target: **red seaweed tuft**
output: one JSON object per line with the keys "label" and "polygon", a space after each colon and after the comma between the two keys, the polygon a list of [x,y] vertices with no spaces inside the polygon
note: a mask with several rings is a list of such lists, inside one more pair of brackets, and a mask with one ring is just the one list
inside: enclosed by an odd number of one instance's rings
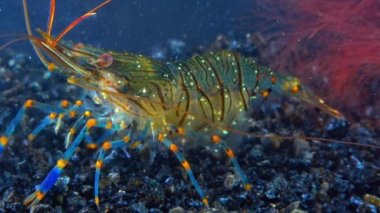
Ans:
{"label": "red seaweed tuft", "polygon": [[[380,112],[376,112],[376,108],[380,108],[379,94],[380,86],[380,21],[380,2],[375,0],[349,0],[345,1],[337,0],[307,0],[303,1],[293,0],[272,0],[268,1],[255,1],[252,13],[255,18],[252,30],[260,32],[260,36],[264,36],[264,43],[261,38],[262,59],[277,70],[296,72],[298,76],[303,76],[304,80],[323,96],[334,102],[342,108],[354,115],[361,116],[365,115],[372,118],[380,117]],[[249,23],[253,24],[251,18]]]}

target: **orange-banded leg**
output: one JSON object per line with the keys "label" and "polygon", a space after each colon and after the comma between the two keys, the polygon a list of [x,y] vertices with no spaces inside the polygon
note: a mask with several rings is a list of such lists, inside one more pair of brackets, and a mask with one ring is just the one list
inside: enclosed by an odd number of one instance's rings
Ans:
{"label": "orange-banded leg", "polygon": [[250,191],[253,185],[249,184],[248,179],[245,173],[241,168],[238,162],[232,149],[229,147],[227,145],[221,138],[221,137],[217,135],[213,135],[211,139],[214,144],[219,146],[220,148],[224,150],[224,151],[231,161],[231,162],[233,165],[235,171],[239,176],[242,181],[244,188],[246,191]]}
{"label": "orange-banded leg", "polygon": [[[76,134],[78,129],[85,124],[86,121],[88,120],[89,116],[86,116],[86,112],[85,114],[81,115],[75,122],[73,126],[68,130],[70,131],[66,134],[65,141],[65,148],[67,149],[71,143],[75,134]],[[88,112],[90,111],[85,111]]]}
{"label": "orange-banded leg", "polygon": [[129,131],[128,135],[121,139],[113,141],[105,141],[100,148],[100,151],[97,160],[95,164],[96,171],[95,172],[94,193],[94,197],[95,203],[99,211],[100,207],[99,190],[100,175],[101,169],[103,165],[103,162],[106,152],[110,150],[110,149],[119,148],[125,147],[130,145],[130,144],[134,145],[131,142],[130,133]]}
{"label": "orange-banded leg", "polygon": [[164,144],[169,150],[173,152],[187,173],[187,174],[196,190],[198,193],[204,205],[207,207],[209,206],[207,197],[206,196],[204,192],[200,186],[194,175],[189,163],[184,157],[182,152],[180,152],[178,146],[168,139],[165,138],[163,134],[159,134],[158,136],[158,140]]}
{"label": "orange-banded leg", "polygon": [[101,145],[103,141],[109,140],[106,138],[108,138],[117,130],[110,120],[108,120],[106,126],[103,127],[104,131],[101,135],[97,135],[95,139],[88,131],[87,133],[84,140],[85,144],[88,149],[97,150],[99,145]]}
{"label": "orange-banded leg", "polygon": [[34,108],[40,110],[45,113],[49,115],[43,119],[39,125],[30,133],[27,140],[33,140],[36,136],[39,133],[45,128],[51,124],[56,123],[56,129],[58,129],[60,124],[59,120],[63,119],[64,116],[71,117],[77,114],[81,109],[80,107],[82,103],[81,101],[77,101],[72,107],[69,102],[65,100],[61,101],[60,106],[54,106],[45,104],[32,100],[27,100],[18,112],[7,128],[4,135],[0,137],[0,154],[3,152],[5,147],[8,143],[9,138],[14,132],[18,124],[20,124],[26,113],[27,109]]}
{"label": "orange-banded leg", "polygon": [[152,122],[148,121],[143,129],[136,138],[132,139],[131,138],[131,131],[129,131],[127,135],[122,139],[117,140],[113,141],[105,141],[100,148],[100,150],[98,158],[95,165],[96,170],[95,173],[94,194],[95,203],[98,209],[100,209],[99,189],[100,173],[103,163],[104,158],[107,151],[108,151],[112,148],[119,148],[130,147],[134,149],[139,149],[143,146],[141,141],[143,141],[146,137],[149,130],[151,126],[151,123]]}
{"label": "orange-banded leg", "polygon": [[44,118],[36,128],[28,135],[28,139],[29,141],[33,141],[36,136],[45,128],[50,125],[57,123],[57,120],[59,116],[60,118],[64,115],[62,114],[57,115],[57,113],[53,112],[52,113]]}
{"label": "orange-banded leg", "polygon": [[144,128],[136,138],[132,139],[131,138],[131,131],[128,131],[128,134],[122,139],[117,140],[113,141],[105,141],[100,148],[100,150],[98,158],[95,165],[96,170],[95,173],[94,191],[94,195],[95,203],[98,209],[100,209],[99,189],[100,175],[101,169],[103,165],[103,161],[106,153],[108,151],[112,148],[119,148],[132,147],[130,148],[141,150],[142,144],[141,140],[142,142],[146,137],[148,132],[151,126],[151,122],[149,121],[148,121],[145,126]]}
{"label": "orange-banded leg", "polygon": [[[68,148],[73,139],[74,135],[76,134],[78,129],[85,124],[88,120],[89,119],[93,117],[101,117],[95,114],[94,116],[93,113],[91,111],[84,109],[82,109],[81,112],[80,117],[76,120],[74,124],[70,129],[68,133],[65,138],[65,148]],[[70,117],[76,117],[75,111],[70,111]],[[76,105],[77,105],[78,101],[77,101]],[[81,102],[79,102],[79,103],[83,103]]]}
{"label": "orange-banded leg", "polygon": [[[60,126],[63,121],[63,118],[67,117],[71,118],[75,118],[75,116],[83,110],[79,109],[81,110],[71,108],[62,113],[58,114],[54,112],[50,113],[37,127],[28,135],[28,139],[29,141],[33,141],[38,134],[44,129],[48,126],[52,124],[55,124],[55,132],[57,133]],[[74,129],[70,129],[69,133],[67,135],[71,134],[71,133],[73,130]],[[85,114],[89,111],[87,111],[83,114]],[[84,123],[84,122],[80,125],[82,126]],[[68,146],[64,147],[67,148]]]}
{"label": "orange-banded leg", "polygon": [[85,136],[86,132],[89,128],[86,126],[84,126],[75,138],[73,142],[64,154],[63,158],[62,158],[58,160],[56,165],[55,166],[49,173],[46,177],[41,184],[36,186],[36,191],[32,194],[27,197],[24,201],[24,205],[25,205],[29,207],[33,206],[37,204],[42,200],[45,195],[51,188],[54,185],[68,163],[69,160],[72,156],[77,148],[83,140]]}
{"label": "orange-banded leg", "polygon": [[78,147],[84,139],[87,133],[91,128],[95,127],[106,128],[108,127],[118,129],[111,124],[110,126],[109,120],[105,119],[89,119],[79,132],[75,137],[73,141],[63,155],[63,157],[57,161],[57,163],[45,178],[41,184],[36,187],[36,191],[32,194],[27,197],[24,201],[24,205],[26,205],[29,207],[33,206],[37,204],[42,200],[45,195],[51,188],[56,182],[66,166]]}

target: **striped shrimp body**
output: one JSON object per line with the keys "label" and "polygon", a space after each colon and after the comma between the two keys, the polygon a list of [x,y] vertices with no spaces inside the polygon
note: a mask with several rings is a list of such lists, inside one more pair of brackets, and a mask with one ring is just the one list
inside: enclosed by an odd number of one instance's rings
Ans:
{"label": "striped shrimp body", "polygon": [[[81,64],[81,69],[85,69],[91,72],[88,78],[76,77],[69,77],[69,82],[90,90],[98,91],[104,102],[113,104],[113,108],[118,108],[120,112],[131,116],[141,124],[138,129],[143,129],[147,120],[151,120],[154,128],[159,132],[164,132],[172,127],[195,131],[209,132],[211,134],[220,134],[224,130],[231,128],[242,120],[255,102],[260,103],[269,96],[271,92],[286,96],[295,96],[318,107],[336,118],[342,117],[339,112],[324,103],[322,99],[312,94],[308,89],[303,86],[298,78],[283,75],[273,72],[271,69],[259,66],[254,60],[229,51],[213,52],[191,58],[185,61],[170,62],[164,63],[145,57],[128,53],[117,53],[97,50],[98,53],[81,45],[81,54],[75,53],[65,53],[65,55],[76,55],[71,58],[75,64]],[[99,68],[96,63],[87,63],[96,61],[105,54],[113,59],[113,63],[108,67]]]}
{"label": "striped shrimp body", "polygon": [[[58,126],[67,118],[76,118],[65,139],[66,149],[64,153],[33,194],[26,198],[25,205],[32,206],[38,204],[55,183],[64,170],[78,147],[82,145],[99,150],[95,166],[94,201],[98,208],[100,204],[99,193],[100,173],[105,156],[111,149],[123,147],[141,147],[144,140],[153,137],[174,154],[186,172],[205,206],[208,206],[208,199],[192,171],[190,164],[185,158],[177,139],[186,138],[191,142],[197,141],[198,136],[208,138],[202,145],[214,146],[224,151],[242,182],[245,189],[250,191],[251,185],[245,173],[241,168],[232,150],[224,139],[228,134],[242,132],[237,130],[247,117],[247,112],[273,94],[285,96],[294,96],[318,108],[336,118],[344,118],[338,111],[325,104],[323,100],[313,94],[294,77],[277,73],[268,68],[259,66],[254,60],[234,52],[224,51],[195,56],[188,60],[163,63],[144,56],[127,53],[119,53],[94,48],[80,43],[74,44],[61,39],[80,22],[93,15],[100,8],[111,1],[108,0],[81,16],[55,37],[51,34],[54,17],[55,0],[51,0],[50,16],[46,32],[39,30],[40,37],[34,36],[31,30],[28,14],[27,1],[23,0],[25,17],[29,38],[38,56],[48,69],[65,75],[69,83],[96,93],[96,101],[106,105],[111,114],[106,116],[85,106],[81,100],[72,105],[63,100],[59,106],[52,106],[28,99],[0,138],[0,152],[3,152],[15,130],[29,108],[36,108],[46,113],[46,117],[29,135],[28,139],[33,140],[44,129],[50,126]],[[92,128],[104,128],[105,136],[98,139],[90,137]],[[116,135],[120,138],[113,138],[109,135]]]}

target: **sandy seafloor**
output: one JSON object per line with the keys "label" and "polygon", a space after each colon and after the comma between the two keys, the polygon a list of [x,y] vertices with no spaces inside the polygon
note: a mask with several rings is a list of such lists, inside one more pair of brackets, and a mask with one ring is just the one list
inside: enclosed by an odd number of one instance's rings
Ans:
{"label": "sandy seafloor", "polygon": [[[173,154],[160,148],[154,161],[150,162],[145,155],[132,150],[129,159],[122,150],[114,151],[107,157],[102,176],[100,197],[102,210],[113,212],[199,212],[248,211],[263,212],[378,212],[380,207],[366,202],[363,198],[366,193],[380,197],[380,150],[332,143],[326,144],[317,141],[309,142],[301,140],[278,142],[238,136],[237,142],[243,140],[234,150],[242,167],[253,185],[252,192],[245,192],[233,170],[225,156],[213,153],[209,147],[199,147],[185,150],[187,158],[191,164],[197,178],[209,197],[211,209],[204,209],[196,192]],[[34,190],[34,186],[40,183],[64,151],[63,139],[66,128],[56,136],[51,129],[43,132],[31,145],[25,140],[28,134],[44,116],[33,110],[23,122],[0,160],[0,212],[21,212],[26,210],[22,203],[24,198]],[[287,97],[274,101],[270,101],[253,113],[247,131],[262,134],[275,133],[285,135],[296,134],[353,141],[365,144],[380,145],[380,131],[374,127],[361,125],[360,123],[336,121],[318,110],[296,100]],[[0,52],[0,132],[4,130],[25,100],[32,99],[55,105],[61,99],[75,100],[84,97],[82,90],[66,84],[64,78],[53,74],[49,76],[38,60],[30,60],[21,50],[7,50]],[[95,153],[82,147],[76,154],[58,182],[36,208],[36,212],[96,212],[93,197],[93,186]],[[151,51],[151,55],[164,59],[179,55],[183,58],[195,53],[204,52],[210,49],[233,49],[254,57],[257,49],[243,37],[237,40],[219,37],[210,48],[200,47],[189,51],[181,41],[172,40]]]}

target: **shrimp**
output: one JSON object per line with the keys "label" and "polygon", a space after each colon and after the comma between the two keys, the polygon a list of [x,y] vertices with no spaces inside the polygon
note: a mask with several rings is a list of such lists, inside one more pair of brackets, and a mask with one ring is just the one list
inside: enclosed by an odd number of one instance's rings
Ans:
{"label": "shrimp", "polygon": [[[236,134],[273,139],[299,139],[313,140],[317,138],[310,137],[295,137],[271,135],[258,135],[239,130],[246,121],[249,113],[253,107],[259,105],[271,96],[295,97],[306,103],[318,108],[335,119],[345,119],[340,112],[327,104],[319,97],[315,95],[296,77],[279,73],[258,64],[254,59],[243,56],[236,52],[228,51],[211,52],[193,57],[187,60],[168,62],[161,62],[142,55],[138,55],[126,52],[121,53],[95,48],[81,43],[77,44],[63,40],[64,36],[85,19],[94,15],[101,8],[112,1],[110,0],[104,2],[75,20],[57,36],[53,36],[52,29],[55,13],[55,0],[51,0],[47,31],[38,30],[39,38],[32,33],[28,12],[27,1],[23,0],[25,20],[29,39],[36,53],[48,70],[65,75],[68,83],[95,93],[94,101],[105,107],[98,109],[86,106],[81,99],[72,104],[65,99],[57,106],[49,105],[33,100],[27,100],[0,138],[0,153],[4,151],[21,120],[31,107],[40,110],[47,115],[28,136],[28,141],[33,141],[43,129],[53,126],[57,129],[70,118],[75,120],[65,137],[66,150],[36,190],[24,200],[24,204],[30,207],[36,206],[57,181],[69,163],[77,148],[85,144],[87,147],[98,151],[95,164],[94,203],[100,209],[99,184],[105,157],[110,151],[121,147],[142,148],[151,137],[173,153],[184,170],[205,206],[209,206],[208,197],[198,181],[189,162],[182,151],[184,145],[180,142],[184,137],[189,143],[215,147],[223,151],[229,159],[245,190],[250,191],[252,186],[227,140],[228,136]],[[93,129],[103,129],[104,136],[97,138],[92,138]],[[332,142],[328,139],[317,139],[323,141]],[[108,113],[103,113],[106,107]],[[341,143],[354,144],[350,142]]]}

